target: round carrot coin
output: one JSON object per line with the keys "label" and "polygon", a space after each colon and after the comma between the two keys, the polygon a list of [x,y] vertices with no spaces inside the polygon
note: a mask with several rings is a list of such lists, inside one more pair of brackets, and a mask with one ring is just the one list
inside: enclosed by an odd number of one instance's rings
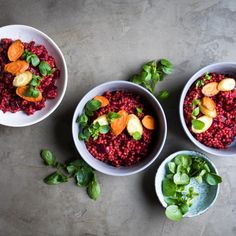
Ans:
{"label": "round carrot coin", "polygon": [[150,130],[154,130],[155,128],[155,121],[154,117],[150,116],[151,115],[147,115],[143,117],[145,118],[142,119],[142,123],[144,127]]}

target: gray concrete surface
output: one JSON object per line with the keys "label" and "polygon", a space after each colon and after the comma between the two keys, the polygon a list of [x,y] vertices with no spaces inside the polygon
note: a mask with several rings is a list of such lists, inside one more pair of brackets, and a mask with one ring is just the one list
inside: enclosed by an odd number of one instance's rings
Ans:
{"label": "gray concrete surface", "polygon": [[[153,185],[155,172],[161,160],[174,151],[185,149],[198,150],[187,138],[180,126],[178,115],[178,101],[181,90],[190,76],[201,67],[214,62],[227,61],[234,61],[236,56],[236,4],[235,0],[177,0],[132,0],[128,1],[118,0],[97,1],[89,0],[77,1],[73,0],[27,1],[0,0],[0,25],[15,24],[24,24],[33,26],[43,31],[53,38],[62,50],[67,60],[69,71],[69,82],[66,95],[60,107],[48,118],[42,122],[31,127],[23,128],[11,128],[0,126],[0,236],[51,236],[55,235],[66,236],[93,236],[97,235],[116,236],[132,236],[197,235],[227,236],[236,235],[236,160],[232,158],[222,158],[211,156],[224,180],[217,203],[206,213],[193,219],[186,219],[176,224],[165,219],[164,211],[156,198]],[[71,120],[74,108],[86,92],[99,83],[116,79],[125,80],[138,70],[141,64],[150,59],[164,58],[168,58],[175,64],[175,72],[159,85],[159,89],[168,88],[171,93],[171,98],[163,104],[168,120],[168,139],[158,160],[144,172],[133,176],[120,178],[107,176],[97,173],[101,183],[102,195],[97,202],[91,201],[84,190],[76,187],[73,182],[57,186],[47,186],[41,180],[52,171],[43,165],[39,157],[39,150],[46,147],[54,151],[60,161],[78,157],[71,138]]]}

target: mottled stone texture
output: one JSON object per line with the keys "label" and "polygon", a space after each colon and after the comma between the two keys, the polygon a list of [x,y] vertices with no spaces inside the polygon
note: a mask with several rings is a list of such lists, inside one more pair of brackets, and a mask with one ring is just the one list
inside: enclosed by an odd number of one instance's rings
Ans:
{"label": "mottled stone texture", "polygon": [[[236,27],[236,0],[147,0],[131,1],[119,0],[85,0],[81,1],[65,0],[36,1],[24,0],[1,0],[0,9],[0,25],[15,24],[31,25],[43,31],[53,38],[62,50],[66,58],[69,71],[69,80],[67,92],[61,105],[51,116],[42,122],[31,127],[21,128],[0,127],[0,236],[7,236],[68,236],[93,236],[97,235],[118,236],[151,236],[172,235],[179,236],[198,235],[227,236],[236,235],[236,160],[232,158],[222,158],[211,156],[224,180],[217,202],[208,212],[201,216],[191,219],[185,219],[179,223],[174,223],[167,220],[154,192],[154,175],[160,161],[172,152],[183,149],[197,150],[181,129],[178,114],[178,102],[181,90],[189,77],[201,67],[214,62],[236,60]],[[43,165],[39,157],[39,149],[47,147],[54,151],[61,161],[79,157],[72,143],[71,130],[71,122],[73,110],[84,94],[94,86],[106,81],[127,79],[138,70],[141,64],[148,60],[168,57],[175,65],[175,72],[159,85],[157,89],[169,88],[172,97],[167,101],[162,103],[168,119],[168,136],[166,144],[158,160],[144,172],[133,176],[120,178],[107,176],[97,173],[101,183],[102,195],[97,202],[91,201],[84,190],[75,186],[73,182],[59,186],[47,186],[41,180],[52,171]]]}

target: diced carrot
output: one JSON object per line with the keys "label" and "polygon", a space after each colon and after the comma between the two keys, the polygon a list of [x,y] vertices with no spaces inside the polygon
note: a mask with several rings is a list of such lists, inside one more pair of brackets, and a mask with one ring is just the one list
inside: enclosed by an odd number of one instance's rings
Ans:
{"label": "diced carrot", "polygon": [[12,62],[5,65],[4,70],[14,75],[16,75],[24,72],[29,68],[29,64],[26,61],[22,60],[18,60],[13,62]]}
{"label": "diced carrot", "polygon": [[22,87],[17,87],[16,92],[16,94],[25,100],[31,102],[38,102],[42,100],[43,99],[42,94],[39,90],[39,96],[35,98],[34,97],[30,97],[24,96],[25,93],[29,87],[30,86],[24,86]]}
{"label": "diced carrot", "polygon": [[106,97],[102,96],[95,96],[94,99],[101,102],[101,107],[105,107],[105,106],[109,105],[109,101]]}
{"label": "diced carrot", "polygon": [[23,53],[24,49],[24,46],[20,40],[17,40],[13,42],[8,49],[8,57],[10,61],[15,61],[20,58]]}
{"label": "diced carrot", "polygon": [[112,122],[111,123],[111,129],[113,133],[117,136],[122,133],[122,132],[126,127],[128,119],[128,114],[125,110],[121,110],[117,113],[122,117],[116,119]]}
{"label": "diced carrot", "polygon": [[147,115],[143,117],[145,118],[142,119],[142,123],[144,127],[150,130],[154,130],[155,128],[155,121],[154,117],[150,116],[151,115]]}

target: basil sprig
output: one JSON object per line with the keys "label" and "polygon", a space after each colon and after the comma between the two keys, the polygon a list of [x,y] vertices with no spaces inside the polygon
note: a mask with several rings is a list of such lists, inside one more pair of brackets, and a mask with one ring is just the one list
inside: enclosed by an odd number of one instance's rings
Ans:
{"label": "basil sprig", "polygon": [[22,55],[24,59],[25,59],[27,63],[31,63],[34,67],[37,67],[39,65],[40,61],[39,57],[35,54],[27,50],[24,50],[23,55]]}
{"label": "basil sprig", "polygon": [[42,78],[39,76],[37,76],[33,74],[32,77],[32,79],[29,84],[29,88],[25,91],[24,96],[37,98],[39,95],[39,90],[37,88],[40,84]]}
{"label": "basil sprig", "polygon": [[51,69],[50,65],[46,62],[45,61],[41,61],[38,67],[40,72],[43,76],[47,76],[53,74],[51,73],[55,72],[56,68]]}
{"label": "basil sprig", "polygon": [[209,166],[206,161],[196,156],[184,155],[177,155],[173,160],[167,164],[167,172],[165,177],[162,182],[162,189],[165,201],[168,205],[166,209],[166,215],[170,220],[177,221],[181,220],[183,216],[187,213],[192,205],[192,201],[195,197],[199,195],[194,189],[193,187],[185,187],[190,183],[190,179],[193,178],[200,184],[204,181],[210,185],[216,185],[222,182],[221,177],[216,174],[212,172]]}
{"label": "basil sprig", "polygon": [[100,186],[95,173],[93,169],[84,161],[81,159],[76,160],[71,162],[67,164],[58,162],[52,152],[46,149],[43,149],[40,154],[45,164],[52,167],[57,168],[57,170],[45,178],[44,177],[44,182],[49,185],[59,185],[57,184],[68,182],[69,178],[74,178],[78,187],[86,187],[88,195],[91,199],[96,200],[100,195],[101,189],[100,191]]}

